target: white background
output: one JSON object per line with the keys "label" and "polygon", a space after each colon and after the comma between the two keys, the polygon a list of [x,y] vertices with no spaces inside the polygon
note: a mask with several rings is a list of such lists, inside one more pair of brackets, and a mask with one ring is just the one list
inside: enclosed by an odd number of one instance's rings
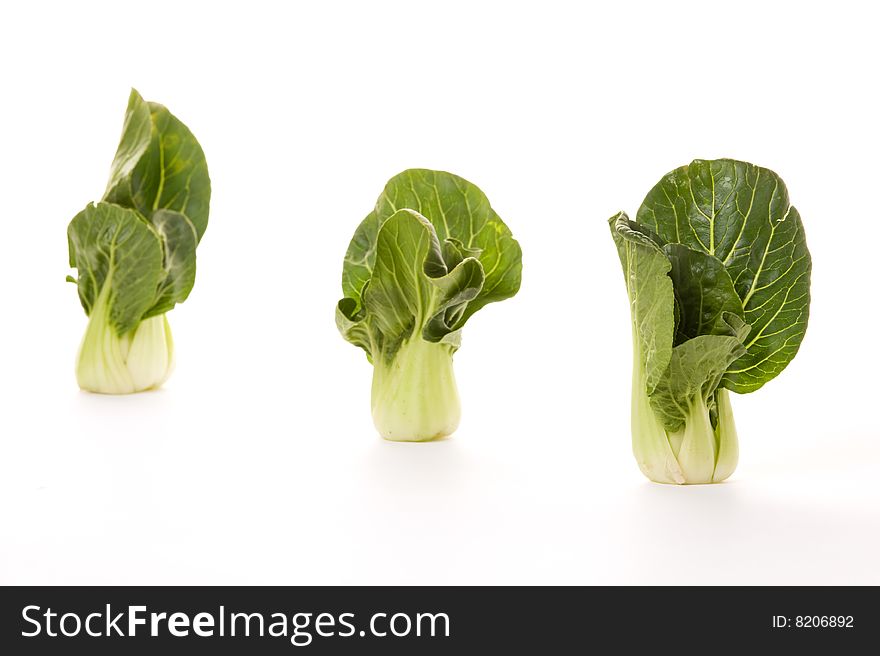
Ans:
{"label": "white background", "polygon": [[[25,584],[652,583],[880,583],[880,431],[877,424],[878,328],[878,18],[870,3],[739,2],[587,3],[370,2],[266,3],[251,0],[235,8],[215,3],[17,3],[5,9],[0,30],[0,165],[3,289],[0,329],[0,582]],[[810,327],[799,355],[782,375],[755,394],[733,398],[741,445],[740,467],[726,485],[680,488],[651,484],[642,477],[629,451],[630,341],[627,295],[605,219],[622,208],[632,213],[661,174],[694,158],[744,158],[781,173],[804,220],[814,262]],[[391,175],[411,166],[450,170],[480,185],[523,246],[525,268],[519,296],[481,311],[468,324],[456,362],[464,419],[454,438],[434,444],[386,444],[374,433],[369,410],[371,366],[333,327],[342,260],[350,236]],[[66,223],[104,190],[130,87],[166,105],[194,131],[207,154],[214,192],[193,295],[169,315],[177,344],[178,369],[162,391],[112,399],[78,392],[72,364],[86,321],[72,285],[67,284]]]}

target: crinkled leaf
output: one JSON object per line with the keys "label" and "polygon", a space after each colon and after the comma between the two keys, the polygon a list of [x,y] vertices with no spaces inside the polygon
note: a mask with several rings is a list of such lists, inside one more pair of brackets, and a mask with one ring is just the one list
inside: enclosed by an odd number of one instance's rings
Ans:
{"label": "crinkled leaf", "polygon": [[461,327],[463,308],[477,296],[483,283],[483,271],[478,259],[467,258],[449,272],[442,257],[440,244],[432,224],[415,211],[405,209],[397,212],[384,222],[377,233],[374,266],[369,280],[361,289],[363,295],[360,299],[347,297],[337,305],[337,326],[345,338],[363,348],[371,358],[377,357],[377,350],[390,359],[401,343],[417,334],[426,341],[453,343],[458,337],[445,338]]}
{"label": "crinkled leaf", "polygon": [[464,245],[460,240],[453,238],[447,238],[442,244],[442,251],[444,260],[447,266],[450,270],[459,265],[464,259],[469,257],[478,259],[482,251],[480,248],[470,248]]}
{"label": "crinkled leaf", "polygon": [[723,264],[731,278],[742,305],[745,322],[752,327],[745,343],[747,353],[732,365],[722,384],[737,392],[754,391],[780,373],[796,354],[806,329],[809,310],[809,283],[811,262],[799,213],[790,204],[787,190],[781,179],[772,171],[743,162],[721,158],[717,160],[697,160],[666,175],[648,194],[637,215],[638,222],[653,229],[666,242],[678,243],[714,256]]}
{"label": "crinkled leaf", "polygon": [[[111,170],[111,176],[104,200],[137,210],[150,219],[157,210],[167,209],[177,211],[185,215],[192,223],[200,240],[207,227],[211,188],[205,157],[200,145],[188,128],[160,104],[146,102],[136,91],[132,90],[124,124],[122,137]],[[145,125],[145,116],[149,116],[149,134]]]}
{"label": "crinkled leaf", "polygon": [[472,256],[461,261],[445,276],[430,279],[431,284],[435,287],[434,300],[430,310],[433,314],[422,330],[422,335],[427,341],[436,342],[442,341],[448,334],[459,330],[464,322],[464,315],[469,303],[477,297],[484,283],[484,274],[481,263]]}
{"label": "crinkled leaf", "polygon": [[389,181],[379,199],[375,210],[379,221],[383,221],[400,209],[408,208],[416,211],[431,222],[441,243],[448,239],[458,240],[464,249],[479,249],[478,258],[484,270],[485,282],[478,296],[468,304],[462,315],[462,323],[486,304],[512,297],[519,289],[521,280],[522,256],[520,247],[508,228],[491,207],[487,198],[477,186],[453,174],[423,169],[411,169],[397,175]]}
{"label": "crinkled leaf", "polygon": [[371,335],[369,323],[365,320],[366,312],[357,308],[358,301],[349,297],[345,297],[338,302],[335,315],[337,328],[342,336],[348,341],[363,349],[366,353],[369,360],[372,361],[372,355],[375,345]]}
{"label": "crinkled leaf", "polygon": [[640,364],[644,368],[647,392],[651,394],[666,372],[673,350],[674,309],[673,284],[668,274],[672,265],[653,235],[642,231],[639,225],[629,220],[625,213],[620,213],[609,220],[609,226],[619,254],[629,296],[633,329],[639,345]]}
{"label": "crinkled leaf", "polygon": [[112,204],[102,202],[89,205],[69,222],[68,235],[71,264],[78,272],[78,291],[84,310],[89,314],[105,283],[110,284],[109,322],[120,336],[133,329],[155,301],[158,285],[164,274],[162,245],[159,236],[153,227],[135,211]]}
{"label": "crinkled leaf", "polygon": [[365,350],[370,358],[380,351],[389,357],[402,341],[417,333],[427,341],[445,343],[456,349],[460,343],[460,330],[469,317],[484,304],[512,296],[519,288],[521,272],[521,254],[519,246],[479,189],[461,178],[447,173],[423,170],[410,170],[396,176],[388,183],[374,210],[359,224],[346,253],[342,275],[343,298],[335,309],[337,326],[344,337]]}

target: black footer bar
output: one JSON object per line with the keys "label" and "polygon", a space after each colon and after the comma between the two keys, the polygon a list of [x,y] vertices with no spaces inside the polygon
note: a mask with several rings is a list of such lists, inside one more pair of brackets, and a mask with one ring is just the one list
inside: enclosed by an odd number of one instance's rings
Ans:
{"label": "black footer bar", "polygon": [[880,607],[875,587],[669,587],[132,587],[7,587],[0,590],[0,654],[37,654],[142,654],[245,653],[250,654],[323,653],[446,654],[460,648],[532,650],[547,653],[612,644],[618,649],[648,649],[655,653],[714,651],[718,648],[793,647],[802,646],[838,648],[875,643],[880,635]]}

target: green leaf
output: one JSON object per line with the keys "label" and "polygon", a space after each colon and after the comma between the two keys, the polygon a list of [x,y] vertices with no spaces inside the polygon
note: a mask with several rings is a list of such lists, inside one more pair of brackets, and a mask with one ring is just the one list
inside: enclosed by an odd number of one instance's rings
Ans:
{"label": "green leaf", "polygon": [[724,386],[738,392],[753,392],[780,373],[796,354],[805,333],[809,314],[809,285],[811,262],[799,213],[789,202],[788,192],[782,180],[772,171],[739,160],[697,160],[668,174],[649,192],[637,215],[638,222],[653,229],[664,242],[678,243],[713,256],[723,264],[741,301],[744,319],[752,328],[745,342],[747,353],[731,366],[723,381]]}
{"label": "green leaf", "polygon": [[720,335],[736,337],[739,342],[744,342],[750,331],[750,325],[746,323],[739,315],[724,311],[715,326],[715,334]]}
{"label": "green leaf", "polygon": [[135,328],[149,308],[154,304],[159,283],[163,276],[163,253],[160,238],[152,225],[134,211],[111,204],[102,202],[89,205],[73,218],[68,228],[68,239],[72,266],[77,267],[79,296],[86,313],[90,314],[104,286],[109,285],[109,321],[116,333],[121,335]]}
{"label": "green leaf", "polygon": [[371,332],[369,323],[365,319],[367,314],[362,308],[358,309],[358,301],[349,297],[345,297],[337,303],[335,315],[337,328],[342,336],[348,341],[363,349],[367,355],[368,359],[372,362],[373,352],[378,349]]}
{"label": "green leaf", "polygon": [[350,243],[345,256],[342,274],[342,281],[343,295],[356,301],[355,310],[361,306],[364,287],[371,277],[375,261],[376,243],[381,222],[374,210],[359,225]]}
{"label": "green leaf", "polygon": [[676,431],[682,428],[691,415],[692,399],[699,395],[708,406],[712,397],[729,365],[744,354],[745,350],[739,338],[735,336],[709,335],[700,335],[673,348],[668,370],[650,396],[650,404],[654,411],[660,418],[665,428],[670,431]]}
{"label": "green leaf", "polygon": [[432,314],[432,294],[433,290],[425,271],[445,271],[438,241],[431,225],[424,217],[410,210],[401,210],[384,222],[378,233],[375,266],[370,282],[364,294],[364,303],[371,320],[385,338],[393,342],[402,340],[412,335],[426,323]]}
{"label": "green leaf", "polygon": [[666,372],[673,351],[673,332],[675,324],[673,288],[672,279],[668,276],[672,265],[653,234],[628,219],[627,215],[622,212],[609,219],[609,224],[618,252],[623,270],[630,302],[633,332],[639,346],[638,355],[641,359],[640,366],[644,372],[646,393],[652,393]]}
{"label": "green leaf", "polygon": [[422,335],[427,341],[434,342],[445,340],[451,343],[448,337],[451,333],[459,331],[465,320],[465,313],[470,303],[479,295],[485,280],[482,265],[473,256],[460,261],[448,275],[430,279],[430,283],[435,287],[434,299],[431,309],[432,315],[422,330]]}
{"label": "green leaf", "polygon": [[663,249],[672,266],[670,274],[673,283],[678,319],[676,327],[675,344],[679,344],[691,338],[703,335],[725,334],[728,326],[722,319],[723,313],[731,313],[743,318],[742,304],[734,289],[733,282],[721,262],[713,256],[679,244],[667,244]]}
{"label": "green leaf", "polygon": [[453,174],[423,169],[411,169],[397,175],[389,181],[377,203],[375,211],[380,223],[402,208],[415,210],[431,222],[441,243],[451,238],[473,252],[479,251],[478,258],[485,273],[485,282],[477,298],[469,303],[462,316],[462,323],[486,304],[512,297],[519,289],[521,280],[522,256],[520,247],[508,228],[491,207],[487,198],[477,186]]}
{"label": "green leaf", "polygon": [[365,350],[372,362],[378,353],[391,358],[404,341],[415,335],[429,342],[443,343],[455,350],[460,346],[460,330],[472,314],[485,304],[512,296],[520,286],[521,256],[519,246],[479,189],[461,178],[447,173],[412,169],[396,176],[387,185],[375,208],[359,225],[348,247],[343,265],[342,286],[345,297],[336,305],[336,325],[345,338]]}
{"label": "green leaf", "polygon": [[[132,89],[130,94],[119,145],[111,167],[110,177],[105,194],[105,199],[111,199],[115,197],[130,199],[132,194],[130,186],[133,171],[151,144],[152,125],[149,106],[143,99],[136,90]],[[134,207],[129,201],[128,206]]]}
{"label": "green leaf", "polygon": [[478,259],[483,250],[476,248],[470,248],[464,245],[460,240],[453,238],[447,238],[442,244],[442,248],[443,258],[449,270],[459,265],[464,259],[469,257]]}
{"label": "green leaf", "polygon": [[361,289],[363,296],[359,298],[345,297],[337,306],[337,326],[345,338],[364,349],[373,360],[380,350],[386,359],[392,358],[401,344],[416,335],[430,342],[445,342],[457,347],[457,337],[449,335],[460,329],[467,304],[478,296],[484,280],[482,268],[478,260],[470,257],[463,260],[450,272],[442,258],[441,248],[432,224],[415,211],[405,209],[397,212],[382,224],[376,239],[374,266],[370,279]]}
{"label": "green leaf", "polygon": [[[750,265],[755,274],[744,272],[737,284],[738,289],[746,290],[743,303],[745,320],[752,326],[745,343],[747,354],[734,363],[724,377],[724,386],[741,393],[754,391],[777,375],[796,355],[805,334],[809,316],[811,261],[800,216],[795,208],[791,207],[787,215],[774,224],[768,241],[760,252],[760,262],[756,256]],[[750,281],[748,287],[744,286],[746,280]]]}
{"label": "green leaf", "polygon": [[[111,177],[103,200],[134,209],[151,219],[156,211],[166,209],[182,213],[191,221],[200,240],[207,227],[211,187],[204,154],[198,142],[186,126],[161,105],[144,101],[136,91],[132,90],[119,146],[111,170]],[[146,128],[147,117],[149,121],[149,134]]]}
{"label": "green leaf", "polygon": [[147,312],[144,318],[161,314],[171,310],[176,304],[185,301],[195,283],[197,235],[194,227],[187,217],[181,213],[169,210],[157,210],[152,217],[152,222],[163,243],[163,276],[159,284],[154,305]]}

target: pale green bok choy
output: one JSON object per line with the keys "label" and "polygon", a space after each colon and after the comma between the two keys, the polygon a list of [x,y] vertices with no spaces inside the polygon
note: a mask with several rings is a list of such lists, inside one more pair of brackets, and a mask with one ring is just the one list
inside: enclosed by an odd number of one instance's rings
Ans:
{"label": "pale green bok choy", "polygon": [[506,299],[518,292],[521,276],[521,249],[480,189],[460,177],[444,172],[416,169],[403,172],[389,181],[373,209],[357,228],[345,256],[342,278],[343,297],[336,306],[336,324],[344,338],[364,350],[373,366],[372,411],[375,427],[385,439],[397,441],[424,441],[446,437],[456,430],[460,417],[460,402],[453,370],[453,356],[460,344],[462,327],[476,311],[489,303]]}

